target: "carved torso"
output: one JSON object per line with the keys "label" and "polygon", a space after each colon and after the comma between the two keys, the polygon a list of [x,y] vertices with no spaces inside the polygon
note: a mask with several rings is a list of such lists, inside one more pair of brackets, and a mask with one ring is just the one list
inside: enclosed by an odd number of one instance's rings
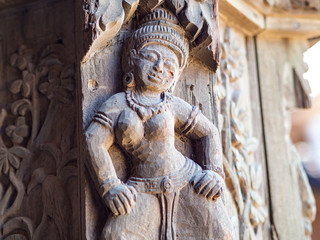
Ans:
{"label": "carved torso", "polygon": [[174,148],[175,125],[175,121],[172,109],[155,115],[148,119],[142,120],[134,110],[133,110],[127,105],[122,105],[123,109],[119,109],[118,119],[114,126],[116,141],[123,149],[127,154],[131,156],[134,168],[132,174],[136,177],[150,177],[163,176],[179,170],[183,167],[185,160],[184,156]]}

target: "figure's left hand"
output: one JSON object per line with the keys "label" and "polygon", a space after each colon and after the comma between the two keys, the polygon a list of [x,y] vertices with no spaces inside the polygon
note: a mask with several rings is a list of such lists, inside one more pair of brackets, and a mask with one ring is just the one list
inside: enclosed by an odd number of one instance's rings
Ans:
{"label": "figure's left hand", "polygon": [[191,184],[194,188],[197,194],[201,194],[200,195],[209,199],[214,200],[218,199],[221,195],[223,186],[224,186],[224,179],[218,174],[213,171],[209,170],[205,170],[203,171],[195,174],[191,180],[190,182]]}

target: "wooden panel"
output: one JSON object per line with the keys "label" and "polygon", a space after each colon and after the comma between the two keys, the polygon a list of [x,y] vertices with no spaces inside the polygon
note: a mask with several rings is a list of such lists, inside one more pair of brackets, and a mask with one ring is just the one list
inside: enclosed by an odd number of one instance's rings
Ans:
{"label": "wooden panel", "polygon": [[[0,34],[2,38],[0,42],[0,122],[1,131],[0,150],[2,155],[9,151],[13,160],[8,157],[1,158],[1,165],[5,161],[10,165],[8,171],[0,171],[0,186],[1,190],[0,199],[0,239],[79,239],[79,210],[80,212],[77,165],[78,153],[76,134],[76,109],[74,63],[75,59],[74,34],[74,6],[72,0],[62,1],[42,1],[36,4],[30,4],[0,11]],[[3,117],[5,112],[5,121],[1,121]]]}
{"label": "wooden panel", "polygon": [[[268,209],[270,200],[268,185],[266,160],[265,151],[263,128],[263,124],[261,114],[261,107],[259,83],[257,68],[256,50],[255,47],[254,39],[250,37],[247,37],[246,42],[248,63],[249,69],[248,73],[250,88],[250,104],[251,108],[250,110],[252,117],[252,129],[253,135],[259,140],[259,145],[257,149],[254,153],[254,157],[258,163],[262,166],[263,172],[263,179],[266,179],[263,184],[260,194],[264,197],[265,205]],[[262,232],[263,239],[271,239],[270,230],[270,216],[268,215],[264,225],[263,226],[263,234]]]}
{"label": "wooden panel", "polygon": [[18,5],[22,5],[36,1],[38,0],[0,0],[0,10],[10,8],[16,7]]}
{"label": "wooden panel", "polygon": [[286,73],[290,67],[288,63],[286,40],[262,39],[258,39],[258,49],[260,77],[260,82],[263,116],[266,145],[266,149],[268,168],[272,214],[273,234],[277,239],[305,239],[302,217],[302,211],[296,211],[301,208],[301,199],[299,195],[295,170],[292,166],[292,161],[290,151],[288,130],[287,124],[288,120],[287,116],[285,96],[293,94],[293,86],[288,78]]}

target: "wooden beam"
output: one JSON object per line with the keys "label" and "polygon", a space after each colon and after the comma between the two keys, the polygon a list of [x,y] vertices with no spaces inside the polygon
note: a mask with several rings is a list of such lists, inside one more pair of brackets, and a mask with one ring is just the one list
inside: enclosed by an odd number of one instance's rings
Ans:
{"label": "wooden beam", "polygon": [[284,37],[293,38],[312,38],[320,35],[320,17],[315,19],[311,18],[305,18],[301,17],[299,18],[293,15],[287,15],[286,17],[274,16],[268,16],[266,19],[266,26],[265,30],[261,36],[270,36],[284,38]]}
{"label": "wooden beam", "polygon": [[220,0],[220,11],[219,9],[220,18],[229,25],[238,29],[248,36],[253,36],[257,35],[265,37],[290,38],[313,38],[320,35],[320,15],[310,11],[280,10],[276,8],[272,9],[266,5],[262,3],[253,4],[244,0]]}
{"label": "wooden beam", "polygon": [[264,21],[264,16],[257,10],[241,0],[219,0],[219,9],[220,17],[227,23],[232,26],[241,30],[247,34],[247,35],[252,36],[256,35],[264,30],[265,26]]}

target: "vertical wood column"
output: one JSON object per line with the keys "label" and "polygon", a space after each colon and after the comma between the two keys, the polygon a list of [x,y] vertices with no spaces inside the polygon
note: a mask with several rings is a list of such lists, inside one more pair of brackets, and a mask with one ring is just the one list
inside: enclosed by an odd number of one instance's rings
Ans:
{"label": "vertical wood column", "polygon": [[269,178],[270,193],[273,229],[273,237],[276,239],[305,239],[302,217],[301,203],[295,170],[291,154],[290,146],[288,143],[289,138],[288,115],[287,107],[290,103],[286,101],[286,96],[293,96],[292,66],[288,58],[287,45],[288,41],[284,39],[258,38],[257,43],[257,49],[259,65],[261,95],[262,105],[267,163]]}

